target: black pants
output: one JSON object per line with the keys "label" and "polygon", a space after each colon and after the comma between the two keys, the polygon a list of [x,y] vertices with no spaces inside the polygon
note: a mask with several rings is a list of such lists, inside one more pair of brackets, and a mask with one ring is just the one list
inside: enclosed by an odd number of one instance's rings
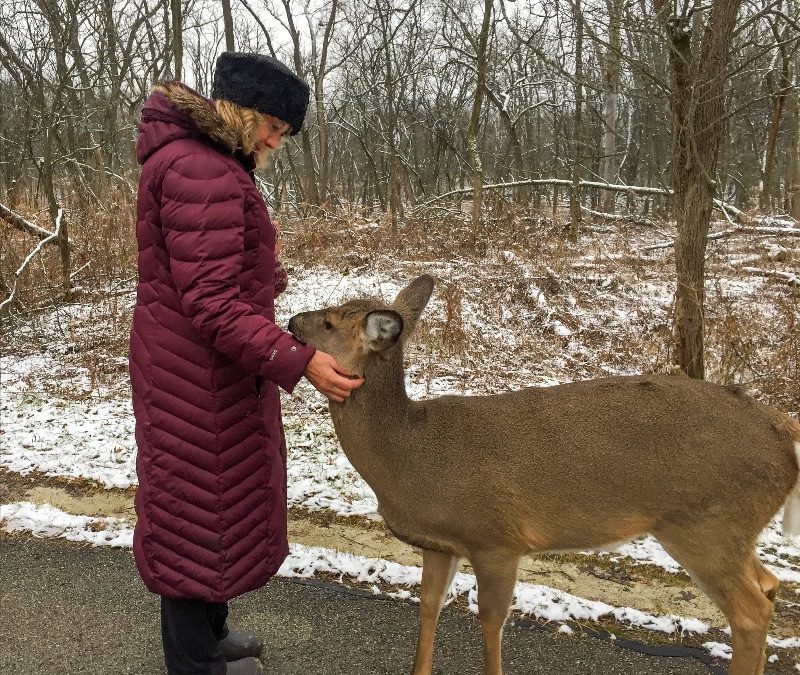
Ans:
{"label": "black pants", "polygon": [[228,634],[226,622],[228,611],[228,603],[213,603],[200,600],[172,599],[161,596],[161,623],[165,662],[169,675],[224,675],[226,671],[226,660],[217,642]]}

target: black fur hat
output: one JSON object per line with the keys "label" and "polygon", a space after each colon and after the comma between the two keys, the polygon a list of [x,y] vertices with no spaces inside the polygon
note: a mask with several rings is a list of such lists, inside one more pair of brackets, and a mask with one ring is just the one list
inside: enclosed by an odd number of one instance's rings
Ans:
{"label": "black fur hat", "polygon": [[212,88],[212,98],[228,100],[243,107],[252,108],[264,114],[272,115],[291,125],[291,136],[300,131],[306,112],[310,92],[308,84],[296,75],[285,65],[272,57],[253,53],[223,52],[217,59]]}

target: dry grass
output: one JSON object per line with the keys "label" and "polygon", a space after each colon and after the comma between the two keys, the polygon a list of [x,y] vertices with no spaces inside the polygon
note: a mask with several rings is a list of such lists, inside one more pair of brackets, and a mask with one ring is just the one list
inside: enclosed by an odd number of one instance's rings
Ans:
{"label": "dry grass", "polygon": [[[136,273],[135,208],[135,191],[130,185],[112,185],[99,197],[88,200],[74,194],[65,198],[63,206],[72,244],[72,281],[78,299],[84,294],[113,292],[115,286],[131,279]],[[19,280],[17,289],[18,311],[34,312],[43,308],[48,308],[61,301],[61,275],[59,255],[55,246],[49,246],[26,268]],[[7,285],[11,284],[15,270],[37,243],[35,237],[4,225],[0,230],[0,274]],[[39,204],[17,203],[10,207],[28,219],[36,222],[46,229],[54,229],[47,212]]]}

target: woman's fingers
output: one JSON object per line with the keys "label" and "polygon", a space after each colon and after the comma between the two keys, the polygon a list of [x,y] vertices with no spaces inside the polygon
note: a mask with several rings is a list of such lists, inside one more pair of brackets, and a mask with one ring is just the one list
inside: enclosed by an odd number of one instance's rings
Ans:
{"label": "woman's fingers", "polygon": [[352,378],[360,379],[358,375],[350,371],[337,362],[336,360],[332,358],[332,367],[334,371],[343,376],[349,379],[354,379]]}
{"label": "woman's fingers", "polygon": [[332,371],[331,377],[327,384],[327,391],[321,392],[337,402],[341,402],[350,395],[353,390],[360,386],[363,380],[358,380],[348,379],[337,374],[336,371]]}
{"label": "woman's fingers", "polygon": [[350,394],[354,390],[363,384],[363,378],[358,377],[336,362],[335,358],[324,352],[317,351],[314,355],[306,368],[305,375],[312,385],[328,398],[339,403],[343,402]]}

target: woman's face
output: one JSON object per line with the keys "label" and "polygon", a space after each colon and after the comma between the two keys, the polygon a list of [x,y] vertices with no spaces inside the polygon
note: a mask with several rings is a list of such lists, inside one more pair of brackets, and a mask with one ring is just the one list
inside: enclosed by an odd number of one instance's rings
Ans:
{"label": "woman's face", "polygon": [[256,152],[267,150],[271,151],[277,149],[280,145],[283,137],[289,133],[291,129],[289,124],[274,116],[268,114],[264,115],[262,124],[258,128],[256,134],[256,141],[255,148]]}
{"label": "woman's face", "polygon": [[284,136],[288,135],[291,129],[289,124],[272,115],[265,114],[261,125],[257,128],[256,133],[254,149],[254,157],[256,168],[261,169],[265,167],[269,157],[272,152],[279,147]]}

